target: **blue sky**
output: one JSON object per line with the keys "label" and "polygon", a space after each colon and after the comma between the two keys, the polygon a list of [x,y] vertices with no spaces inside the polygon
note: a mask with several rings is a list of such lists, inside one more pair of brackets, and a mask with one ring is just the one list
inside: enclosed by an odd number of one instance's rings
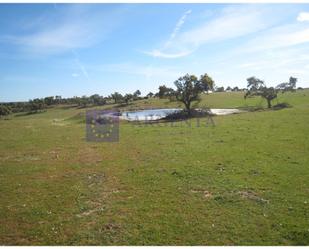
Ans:
{"label": "blue sky", "polygon": [[0,4],[0,101],[21,101],[39,97],[58,95],[65,97],[98,94],[106,96],[115,91],[123,93],[132,92],[139,88],[143,94],[157,91],[159,85],[164,84],[172,87],[174,80],[186,73],[197,74],[208,73],[218,86],[246,86],[246,78],[253,76],[261,78],[269,85],[275,85],[288,81],[289,75],[299,78],[298,86],[309,87],[309,4],[133,4]]}

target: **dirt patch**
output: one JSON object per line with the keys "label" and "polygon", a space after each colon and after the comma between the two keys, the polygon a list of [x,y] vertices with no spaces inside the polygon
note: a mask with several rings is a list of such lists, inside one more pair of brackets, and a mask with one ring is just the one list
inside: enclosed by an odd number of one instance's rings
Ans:
{"label": "dirt patch", "polygon": [[246,199],[252,200],[258,202],[265,203],[269,203],[269,200],[267,200],[261,197],[256,193],[252,191],[239,191],[235,193],[237,194],[243,198]]}
{"label": "dirt patch", "polygon": [[105,179],[105,175],[104,173],[98,174],[100,173],[90,173],[92,174],[88,174],[86,177],[87,186],[90,188],[91,188],[102,183],[107,179]]}
{"label": "dirt patch", "polygon": [[59,126],[66,126],[70,124],[69,122],[64,120],[65,119],[53,119],[51,123],[52,125]]}
{"label": "dirt patch", "polygon": [[60,150],[56,151],[57,150],[53,150],[49,152],[49,153],[52,158],[53,159],[57,159],[55,160],[59,159],[59,156]]}
{"label": "dirt patch", "polygon": [[101,206],[93,209],[90,209],[81,213],[82,214],[77,214],[76,216],[80,218],[88,216],[94,213],[96,213],[104,210],[104,209],[103,205],[101,208]]}
{"label": "dirt patch", "polygon": [[16,162],[33,161],[39,161],[41,160],[41,156],[40,158],[37,154],[31,153],[29,154],[20,154],[12,156],[1,157],[1,161],[12,161]]}
{"label": "dirt patch", "polygon": [[205,190],[193,189],[189,192],[195,193],[199,193],[203,195],[204,197],[208,199],[213,197],[213,194],[209,191]]}
{"label": "dirt patch", "polygon": [[78,161],[79,162],[86,165],[91,165],[99,163],[103,161],[103,156],[99,154],[95,148],[91,148],[90,146],[83,148],[79,150],[76,157]]}

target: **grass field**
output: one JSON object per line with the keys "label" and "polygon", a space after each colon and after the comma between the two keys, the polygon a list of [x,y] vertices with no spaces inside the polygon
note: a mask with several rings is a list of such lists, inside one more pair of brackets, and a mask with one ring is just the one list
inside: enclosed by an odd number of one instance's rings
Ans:
{"label": "grass field", "polygon": [[[181,122],[170,124],[136,126],[126,122],[120,123],[120,141],[116,143],[91,143],[85,141],[84,109],[58,107],[35,115],[17,115],[7,120],[0,120],[0,244],[7,245],[199,245],[309,245],[309,89],[279,96],[279,101],[288,102],[293,107],[280,110],[268,110],[214,117],[215,126],[195,126],[195,120],[191,120],[191,127]],[[203,96],[200,106],[219,108],[246,107],[256,105],[267,106],[260,98],[244,100],[243,93],[216,93]],[[156,99],[137,101],[125,109],[157,107],[176,107],[179,103]]]}

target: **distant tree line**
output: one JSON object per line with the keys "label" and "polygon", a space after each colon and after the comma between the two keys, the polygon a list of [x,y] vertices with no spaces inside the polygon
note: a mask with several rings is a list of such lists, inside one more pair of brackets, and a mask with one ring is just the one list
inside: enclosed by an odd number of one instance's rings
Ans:
{"label": "distant tree line", "polygon": [[96,94],[89,96],[85,96],[79,97],[75,96],[70,98],[63,98],[60,96],[50,96],[43,98],[38,98],[32,99],[26,102],[10,102],[0,103],[0,116],[5,116],[11,113],[26,112],[31,113],[35,113],[43,111],[50,107],[57,105],[72,105],[76,106],[80,108],[84,108],[88,106],[102,106],[108,104],[129,104],[130,102],[154,96],[150,93],[145,97],[141,97],[141,93],[140,90],[136,90],[133,94],[127,94],[123,95],[117,92],[113,93],[106,97]]}
{"label": "distant tree line", "polygon": [[288,91],[295,91],[297,79],[290,76],[289,82],[282,83],[275,87],[267,87],[263,81],[255,77],[251,77],[247,79],[247,88],[232,87],[228,86],[227,88],[215,86],[214,80],[207,74],[202,74],[199,78],[194,75],[187,74],[179,78],[174,83],[176,89],[168,87],[164,84],[160,85],[157,93],[150,92],[142,98],[140,90],[137,90],[133,93],[128,93],[123,95],[119,92],[115,92],[105,97],[98,94],[94,94],[90,96],[85,96],[79,97],[75,96],[70,98],[63,98],[60,96],[50,96],[43,98],[37,98],[30,100],[27,102],[20,102],[0,103],[0,116],[5,116],[11,113],[23,112],[34,113],[41,112],[54,105],[73,105],[82,108],[89,106],[101,106],[109,104],[114,104],[129,105],[131,102],[143,99],[152,98],[167,98],[173,101],[178,101],[183,103],[188,114],[190,115],[191,111],[192,102],[199,101],[200,93],[219,92],[230,92],[245,91],[245,98],[256,96],[260,96],[266,100],[269,108],[271,107],[271,101],[277,97],[277,93],[280,92],[284,93]]}

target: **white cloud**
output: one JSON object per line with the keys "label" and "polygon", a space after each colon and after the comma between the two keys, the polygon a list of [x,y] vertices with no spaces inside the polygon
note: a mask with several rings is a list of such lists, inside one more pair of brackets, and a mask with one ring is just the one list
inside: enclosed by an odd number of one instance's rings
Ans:
{"label": "white cloud", "polygon": [[75,62],[78,68],[84,76],[85,77],[88,79],[89,79],[89,75],[88,72],[83,64],[79,58],[79,57],[76,51],[72,49],[71,51],[75,59]]}
{"label": "white cloud", "polygon": [[309,12],[300,12],[297,18],[297,21],[301,22],[308,21],[309,21]]}
{"label": "white cloud", "polygon": [[192,11],[190,10],[188,10],[188,12],[187,10],[179,20],[176,25],[173,31],[170,36],[169,40],[166,42],[164,46],[165,48],[169,46],[178,33],[185,22],[186,19],[188,15],[190,15]]}
{"label": "white cloud", "polygon": [[186,56],[192,53],[192,51],[182,51],[174,53],[166,53],[156,49],[155,50],[149,51],[144,52],[145,54],[150,55],[154,57],[167,58],[178,58]]}
{"label": "white cloud", "polygon": [[82,5],[70,5],[69,7],[55,8],[43,17],[39,17],[35,22],[32,18],[24,25],[28,30],[27,34],[10,35],[10,34],[0,36],[0,42],[8,42],[19,46],[21,50],[30,54],[38,55],[59,54],[65,52],[69,52],[73,49],[89,47],[99,43],[106,39],[108,35],[118,24],[120,19],[121,9],[117,9],[103,12],[100,10],[96,10],[94,7]]}
{"label": "white cloud", "polygon": [[48,53],[61,52],[76,48],[85,47],[91,43],[87,29],[77,24],[66,24],[61,26],[50,29],[46,31],[40,31],[33,34],[20,37],[12,37],[12,41],[15,41],[16,44],[23,45],[28,49],[33,52],[39,52]]}
{"label": "white cloud", "polygon": [[[202,24],[187,31],[180,32],[178,26],[182,27],[186,15],[183,16],[174,30],[171,36],[174,39],[169,39],[165,44],[165,46],[161,49],[155,49],[145,53],[154,57],[169,58],[177,58],[186,56],[198,49],[201,45],[212,42],[222,41],[243,36],[265,29],[272,24],[272,18],[265,18],[267,12],[264,8],[242,7],[233,8],[231,7],[224,9],[218,17]],[[175,39],[176,35],[178,39]]]}
{"label": "white cloud", "polygon": [[71,76],[74,77],[79,77],[79,74],[77,73],[72,73]]}
{"label": "white cloud", "polygon": [[149,55],[153,57],[166,58],[172,59],[173,58],[178,58],[186,56],[192,53],[192,51],[187,50],[187,51],[167,52],[163,51],[169,48],[172,44],[174,39],[179,32],[182,26],[183,26],[188,15],[190,15],[192,11],[191,10],[187,10],[181,17],[176,24],[174,28],[174,29],[170,35],[168,40],[166,41],[161,49],[154,49],[150,51],[145,51],[142,53]]}
{"label": "white cloud", "polygon": [[215,19],[200,26],[189,31],[183,33],[180,38],[184,43],[193,44],[199,46],[204,43],[209,42],[214,42],[238,37],[253,33],[263,29],[267,27],[268,23],[264,19],[263,11],[256,9],[245,9],[239,8],[241,9],[231,9],[228,11],[224,11],[222,16]]}
{"label": "white cloud", "polygon": [[266,32],[263,33],[244,44],[235,51],[235,53],[263,51],[277,49],[287,47],[294,46],[309,42],[309,28],[302,25],[295,24],[291,25],[287,25],[274,28],[270,29]]}

